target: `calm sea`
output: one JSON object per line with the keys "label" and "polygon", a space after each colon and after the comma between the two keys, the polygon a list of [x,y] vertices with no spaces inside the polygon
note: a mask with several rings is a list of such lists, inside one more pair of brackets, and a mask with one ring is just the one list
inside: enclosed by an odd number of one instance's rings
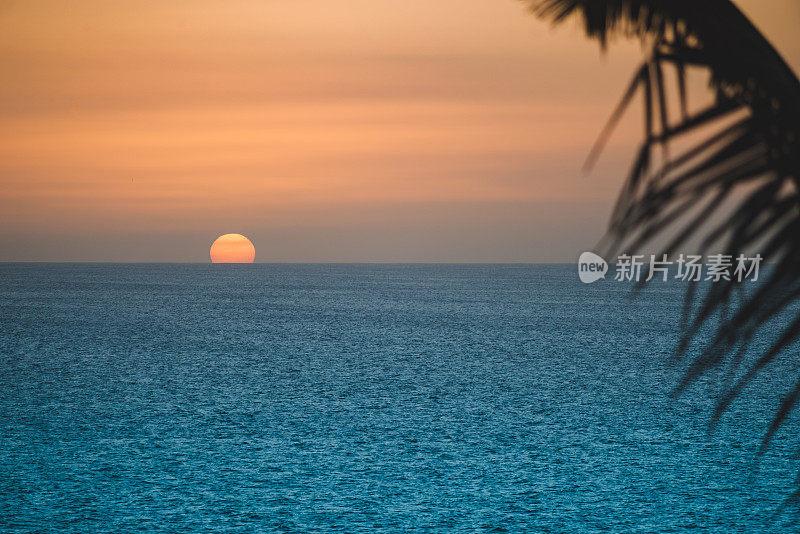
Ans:
{"label": "calm sea", "polygon": [[665,363],[678,335],[676,324],[684,284],[657,284],[631,302],[627,285],[609,280],[583,286],[573,265],[402,265],[0,264],[0,529],[4,532],[112,533],[131,532],[549,532],[796,532],[797,506],[773,516],[792,489],[800,464],[793,458],[800,424],[793,419],[764,456],[755,455],[768,418],[798,370],[796,359],[768,369],[712,433],[709,429],[709,402],[718,392],[707,379],[676,400],[668,396],[680,373]]}

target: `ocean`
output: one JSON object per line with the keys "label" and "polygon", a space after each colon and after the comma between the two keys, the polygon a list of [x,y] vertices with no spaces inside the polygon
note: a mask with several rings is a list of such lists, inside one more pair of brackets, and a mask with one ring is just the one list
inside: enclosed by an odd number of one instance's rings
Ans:
{"label": "ocean", "polygon": [[709,374],[682,396],[670,397],[682,370],[666,361],[676,344],[683,283],[655,283],[634,300],[627,284],[606,279],[587,286],[578,281],[576,265],[282,264],[6,264],[0,267],[0,531],[71,533],[173,532],[422,533],[469,532],[587,533],[602,532],[796,532],[799,505],[780,506],[796,487],[799,420],[791,418],[764,455],[756,454],[770,417],[800,368],[795,356],[766,369],[713,430],[709,426],[719,375]]}

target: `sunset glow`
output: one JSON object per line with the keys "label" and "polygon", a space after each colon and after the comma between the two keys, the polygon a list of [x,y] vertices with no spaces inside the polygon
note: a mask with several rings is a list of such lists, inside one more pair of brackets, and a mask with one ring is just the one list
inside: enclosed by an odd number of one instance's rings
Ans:
{"label": "sunset glow", "polygon": [[[525,3],[514,0],[367,1],[225,2],[61,2],[46,0],[39,2],[5,2],[0,10],[0,63],[5,80],[0,89],[0,260],[204,261],[208,237],[223,228],[247,228],[257,232],[267,260],[282,261],[572,261],[573,252],[600,237],[642,131],[638,114],[625,116],[590,178],[581,173],[582,163],[643,53],[637,42],[621,40],[600,60],[598,44],[582,38],[574,24],[555,30],[528,14]],[[741,2],[794,66],[800,63],[800,42],[795,37],[800,4],[793,0]]]}

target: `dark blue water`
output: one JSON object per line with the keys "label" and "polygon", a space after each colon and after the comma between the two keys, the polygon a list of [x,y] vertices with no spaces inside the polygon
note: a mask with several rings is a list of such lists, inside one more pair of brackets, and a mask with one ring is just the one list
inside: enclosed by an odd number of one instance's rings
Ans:
{"label": "dark blue water", "polygon": [[799,367],[790,360],[766,371],[712,434],[708,428],[712,376],[675,401],[667,397],[679,373],[664,363],[677,337],[676,319],[684,285],[658,284],[630,303],[626,284],[605,280],[589,286],[579,283],[574,266],[484,265],[0,265],[0,526],[4,532],[567,532],[791,532],[797,529],[796,506],[771,519],[788,494],[800,464],[792,458],[800,425],[793,419],[764,456],[755,456],[766,422]]}

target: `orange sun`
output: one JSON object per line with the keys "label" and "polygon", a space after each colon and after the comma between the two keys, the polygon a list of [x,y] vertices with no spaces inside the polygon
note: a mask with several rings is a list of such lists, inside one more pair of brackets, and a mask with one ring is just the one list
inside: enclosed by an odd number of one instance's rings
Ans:
{"label": "orange sun", "polygon": [[240,234],[224,234],[217,238],[212,245],[210,249],[210,255],[212,263],[253,263],[255,256],[255,248],[251,241],[246,237]]}

